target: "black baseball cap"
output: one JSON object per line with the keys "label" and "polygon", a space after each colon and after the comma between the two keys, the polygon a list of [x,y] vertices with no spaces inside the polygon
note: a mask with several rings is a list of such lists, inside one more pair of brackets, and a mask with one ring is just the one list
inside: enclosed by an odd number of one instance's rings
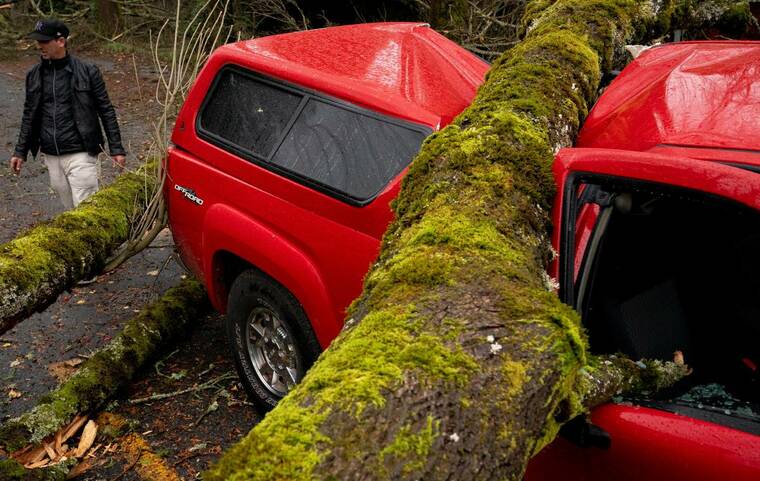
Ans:
{"label": "black baseball cap", "polygon": [[64,23],[56,19],[45,19],[37,22],[33,31],[26,36],[33,40],[44,41],[48,41],[63,37],[66,38],[69,36],[69,29]]}

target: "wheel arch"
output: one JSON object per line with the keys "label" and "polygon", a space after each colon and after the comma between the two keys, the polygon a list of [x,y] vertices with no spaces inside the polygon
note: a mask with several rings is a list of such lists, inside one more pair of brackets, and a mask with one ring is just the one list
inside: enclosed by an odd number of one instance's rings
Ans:
{"label": "wheel arch", "polygon": [[326,285],[315,264],[307,255],[286,239],[243,213],[226,206],[217,205],[210,208],[204,220],[204,249],[208,254],[204,262],[204,269],[211,301],[220,312],[226,312],[229,289],[236,277],[245,270],[251,268],[257,269],[289,291],[301,305],[309,320],[322,348],[326,347],[342,328],[342,320],[337,315]]}

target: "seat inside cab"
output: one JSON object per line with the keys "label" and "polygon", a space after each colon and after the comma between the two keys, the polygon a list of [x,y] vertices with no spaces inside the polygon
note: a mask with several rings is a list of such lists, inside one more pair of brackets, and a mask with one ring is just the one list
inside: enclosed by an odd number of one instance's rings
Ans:
{"label": "seat inside cab", "polygon": [[652,358],[672,361],[675,351],[681,351],[694,373],[676,386],[648,400],[666,409],[729,425],[740,424],[750,431],[760,433],[760,251],[760,213],[735,203],[693,192],[636,186],[588,185],[580,190],[578,209],[583,209],[582,198],[606,198],[608,205],[602,205],[575,284],[575,302],[588,333],[592,352],[609,354],[622,353],[634,359]]}

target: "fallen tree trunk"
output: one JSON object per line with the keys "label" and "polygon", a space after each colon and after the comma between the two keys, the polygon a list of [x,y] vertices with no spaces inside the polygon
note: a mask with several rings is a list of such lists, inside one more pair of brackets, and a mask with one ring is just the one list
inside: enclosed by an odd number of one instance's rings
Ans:
{"label": "fallen tree trunk", "polygon": [[[77,414],[95,410],[128,384],[139,370],[172,342],[182,335],[210,309],[207,296],[202,286],[197,280],[188,279],[176,287],[169,289],[161,298],[144,309],[126,324],[122,332],[104,348],[98,351],[81,365],[75,374],[46,396],[30,411],[16,418],[10,419],[0,427],[0,479],[17,479],[9,473],[18,472],[18,479],[33,479],[41,474],[37,472],[25,473],[14,460],[2,458],[30,444],[38,444],[72,421]],[[49,476],[56,476],[62,472],[64,477],[71,463],[49,468]]]}
{"label": "fallen tree trunk", "polygon": [[136,172],[123,174],[111,185],[92,196],[77,208],[59,215],[50,221],[38,225],[22,235],[0,246],[0,334],[6,332],[18,322],[36,311],[41,311],[56,299],[61,292],[75,284],[79,280],[98,272],[114,249],[127,239],[132,222],[145,207],[147,201],[156,187],[155,164],[147,164]]}
{"label": "fallen tree trunk", "polygon": [[495,62],[474,103],[448,127],[427,140],[408,173],[395,206],[397,217],[384,238],[380,258],[367,276],[362,296],[353,306],[345,328],[304,379],[245,439],[230,450],[203,478],[208,480],[405,479],[520,479],[530,458],[555,437],[561,424],[622,389],[639,382],[667,383],[660,374],[684,375],[687,368],[670,363],[634,370],[632,361],[601,363],[590,357],[577,314],[557,299],[543,269],[551,254],[547,234],[554,187],[550,171],[554,151],[571,143],[596,94],[602,71],[611,67],[625,43],[661,36],[673,20],[673,2],[621,0],[536,0],[529,4],[524,22],[527,32],[523,42]]}

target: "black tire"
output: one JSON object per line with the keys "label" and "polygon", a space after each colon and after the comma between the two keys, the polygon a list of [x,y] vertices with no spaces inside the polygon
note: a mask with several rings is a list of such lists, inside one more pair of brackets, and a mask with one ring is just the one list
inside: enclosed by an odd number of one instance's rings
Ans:
{"label": "black tire", "polygon": [[287,289],[259,270],[251,268],[241,273],[234,281],[229,292],[226,330],[239,376],[247,392],[258,408],[264,411],[271,410],[293,385],[301,380],[306,371],[318,357],[321,349],[310,323],[299,302]]}

